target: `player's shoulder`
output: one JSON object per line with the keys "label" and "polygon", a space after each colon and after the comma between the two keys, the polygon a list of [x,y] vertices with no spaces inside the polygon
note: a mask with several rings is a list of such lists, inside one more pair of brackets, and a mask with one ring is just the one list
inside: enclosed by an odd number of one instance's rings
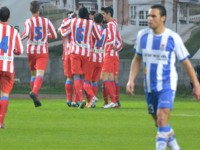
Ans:
{"label": "player's shoulder", "polygon": [[174,31],[168,28],[167,27],[165,33],[169,35],[167,36],[171,36],[170,37],[177,40],[181,39],[180,35]]}
{"label": "player's shoulder", "polygon": [[149,28],[145,28],[138,31],[138,37],[141,37],[148,34],[152,34],[152,30]]}

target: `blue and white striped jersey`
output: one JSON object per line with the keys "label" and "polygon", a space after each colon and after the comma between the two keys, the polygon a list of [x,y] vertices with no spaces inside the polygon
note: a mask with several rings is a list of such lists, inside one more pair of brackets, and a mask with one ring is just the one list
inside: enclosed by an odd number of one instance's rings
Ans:
{"label": "blue and white striped jersey", "polygon": [[155,92],[160,91],[165,89],[169,89],[176,90],[177,86],[177,81],[178,77],[175,64],[176,60],[176,56],[177,57],[179,61],[183,61],[189,57],[190,56],[179,35],[173,31],[167,28],[166,27],[165,32],[159,35],[155,35],[152,30],[152,29],[147,28],[149,29],[144,29],[138,32],[137,39],[135,46],[136,51],[137,55],[141,56],[143,61],[143,65],[144,69],[143,70],[145,77],[144,81],[145,89],[146,92]]}

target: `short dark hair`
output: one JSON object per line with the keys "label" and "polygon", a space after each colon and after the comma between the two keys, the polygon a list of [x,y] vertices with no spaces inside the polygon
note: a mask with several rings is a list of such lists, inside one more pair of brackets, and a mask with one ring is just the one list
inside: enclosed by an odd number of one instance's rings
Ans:
{"label": "short dark hair", "polygon": [[78,14],[80,18],[87,19],[89,19],[89,13],[86,7],[81,7],[79,10]]}
{"label": "short dark hair", "polygon": [[103,22],[103,15],[100,13],[98,13],[94,15],[94,20],[95,22],[100,24],[101,23]]}
{"label": "short dark hair", "polygon": [[92,11],[92,10],[88,13],[93,16],[96,14],[96,11]]}
{"label": "short dark hair", "polygon": [[30,9],[31,13],[37,13],[40,9],[40,5],[39,1],[32,1],[30,4]]}
{"label": "short dark hair", "polygon": [[7,22],[9,17],[10,17],[10,11],[7,7],[3,6],[5,7],[1,7],[0,10],[0,21],[5,22]]}
{"label": "short dark hair", "polygon": [[112,18],[113,16],[113,8],[109,6],[110,7],[103,7],[102,6],[101,11],[104,11],[107,15],[109,12]]}
{"label": "short dark hair", "polygon": [[166,8],[162,5],[158,4],[154,4],[156,5],[152,5],[151,8],[152,9],[158,9],[160,11],[160,15],[163,16],[167,16]]}

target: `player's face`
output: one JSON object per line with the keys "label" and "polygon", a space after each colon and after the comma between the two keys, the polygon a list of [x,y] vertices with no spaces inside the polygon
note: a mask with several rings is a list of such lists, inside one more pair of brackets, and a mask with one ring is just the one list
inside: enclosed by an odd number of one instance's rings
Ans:
{"label": "player's face", "polygon": [[89,17],[90,20],[94,20],[94,16],[90,14]]}
{"label": "player's face", "polygon": [[108,14],[103,11],[100,13],[102,13],[104,21],[106,21],[107,23],[108,18]]}
{"label": "player's face", "polygon": [[166,17],[165,16],[161,16],[160,13],[159,9],[150,9],[148,13],[148,26],[152,29],[154,30],[164,25],[164,24]]}

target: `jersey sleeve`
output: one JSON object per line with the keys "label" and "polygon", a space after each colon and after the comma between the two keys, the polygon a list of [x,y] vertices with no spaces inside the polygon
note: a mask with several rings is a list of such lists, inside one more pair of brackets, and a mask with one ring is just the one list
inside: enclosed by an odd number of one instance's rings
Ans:
{"label": "jersey sleeve", "polygon": [[15,56],[16,55],[21,55],[23,52],[23,47],[20,37],[19,33],[17,31],[16,39],[16,43],[14,51]]}
{"label": "jersey sleeve", "polygon": [[135,51],[137,55],[142,56],[141,42],[140,44],[141,41],[142,31],[139,31],[137,35],[136,41],[134,47],[134,51]]}
{"label": "jersey sleeve", "polygon": [[101,40],[102,33],[99,29],[98,31],[98,27],[96,23],[93,23],[92,30],[92,35],[96,38],[94,39]]}
{"label": "jersey sleeve", "polygon": [[57,38],[57,34],[55,29],[51,21],[49,19],[48,22],[48,29],[49,33],[48,34],[48,38],[55,39]]}
{"label": "jersey sleeve", "polygon": [[181,62],[190,57],[190,55],[183,42],[181,38],[178,34],[174,34],[175,49],[175,53],[179,61]]}
{"label": "jersey sleeve", "polygon": [[67,21],[62,23],[60,27],[60,32],[63,37],[65,37],[71,33],[71,25],[72,19],[71,19],[67,20]]}
{"label": "jersey sleeve", "polygon": [[30,30],[30,26],[29,25],[28,20],[24,22],[24,30],[22,34],[21,35],[21,39],[24,40],[29,34]]}

